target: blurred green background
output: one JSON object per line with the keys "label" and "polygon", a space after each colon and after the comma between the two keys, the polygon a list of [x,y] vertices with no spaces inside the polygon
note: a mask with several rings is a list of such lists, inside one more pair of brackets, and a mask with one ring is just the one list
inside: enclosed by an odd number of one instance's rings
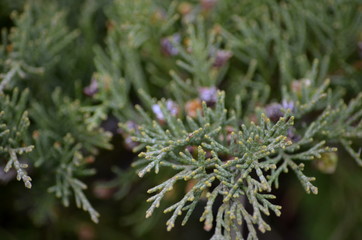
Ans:
{"label": "blurred green background", "polygon": [[[159,210],[149,219],[144,218],[148,205],[145,201],[148,197],[146,191],[159,179],[164,179],[168,175],[151,175],[144,179],[139,179],[130,168],[130,164],[136,156],[124,148],[122,136],[117,134],[112,138],[113,150],[101,150],[92,165],[98,172],[85,180],[89,187],[86,193],[93,205],[100,213],[100,223],[94,224],[86,213],[77,209],[73,203],[67,208],[63,207],[53,195],[48,193],[45,188],[24,189],[23,185],[16,181],[9,181],[3,172],[0,172],[0,240],[23,239],[79,239],[83,240],[102,239],[120,239],[124,240],[153,239],[210,239],[211,233],[203,230],[203,224],[198,221],[204,206],[200,204],[185,227],[178,226],[170,232],[166,231],[165,224],[167,217]],[[342,240],[362,240],[362,171],[345,152],[339,150],[337,171],[332,174],[323,174],[312,165],[308,166],[307,175],[316,176],[319,194],[315,196],[306,194],[293,174],[284,174],[280,180],[280,189],[274,192],[277,197],[276,202],[283,206],[281,217],[270,216],[268,220],[272,227],[272,231],[260,235],[260,239],[277,240],[281,239]],[[60,86],[70,96],[75,96],[75,85],[86,86],[96,69],[94,62],[94,46],[98,45],[104,48],[109,22],[104,10],[114,1],[110,0],[93,1],[89,0],[57,0],[58,10],[67,12],[66,18],[69,29],[79,31],[79,35],[71,45],[71,49],[61,53],[61,60],[52,73],[57,81],[56,86]],[[338,60],[330,72],[340,85],[345,87],[347,92],[355,93],[362,89],[362,63],[357,40],[352,45],[346,46],[351,52],[346,59],[350,72],[338,72]],[[0,28],[10,29],[15,25],[10,15],[14,11],[22,12],[26,1],[18,0],[0,0]],[[165,206],[180,197],[188,186],[180,185],[166,197]],[[108,130],[117,130],[117,119],[110,117],[101,124]],[[229,24],[228,10],[224,10],[214,17],[221,23]],[[34,170],[31,174],[34,186],[41,185],[42,178],[38,177],[40,173]],[[189,3],[196,7],[200,1],[176,1],[177,5]],[[351,83],[342,82],[351,76],[358,81]],[[157,1],[166,6],[169,1]],[[288,3],[290,1],[275,1]],[[259,7],[263,7],[262,0]],[[34,82],[35,86],[40,82]],[[88,101],[83,97],[82,101]]]}

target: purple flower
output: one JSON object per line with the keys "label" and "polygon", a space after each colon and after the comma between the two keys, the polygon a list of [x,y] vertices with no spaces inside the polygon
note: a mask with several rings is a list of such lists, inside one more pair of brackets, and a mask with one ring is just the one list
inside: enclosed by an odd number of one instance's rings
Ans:
{"label": "purple flower", "polygon": [[163,53],[167,56],[174,56],[178,55],[179,52],[176,46],[175,45],[181,42],[181,34],[180,36],[179,32],[168,37],[162,38],[161,41],[161,49]]}
{"label": "purple flower", "polygon": [[217,93],[218,89],[215,87],[202,87],[198,89],[199,97],[201,101],[205,101],[208,107],[209,106],[213,106],[217,101]]}
{"label": "purple flower", "polygon": [[230,51],[226,50],[217,50],[214,57],[215,57],[215,59],[213,65],[214,67],[219,68],[225,65],[230,58],[232,57],[232,53]]}
{"label": "purple flower", "polygon": [[[171,100],[167,100],[166,103],[166,109],[169,111],[170,115],[175,116],[179,113],[179,108],[177,104]],[[159,104],[155,104],[152,106],[152,110],[156,116],[156,118],[160,121],[164,121],[165,119],[164,115]]]}
{"label": "purple flower", "polygon": [[86,86],[83,90],[84,94],[90,97],[94,96],[99,90],[98,83],[96,79],[94,78],[92,78],[90,85]]}

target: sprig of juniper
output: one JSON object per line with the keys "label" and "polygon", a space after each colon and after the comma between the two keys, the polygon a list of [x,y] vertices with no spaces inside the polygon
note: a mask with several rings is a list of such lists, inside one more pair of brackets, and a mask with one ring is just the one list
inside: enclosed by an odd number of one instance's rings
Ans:
{"label": "sprig of juniper", "polygon": [[[92,125],[86,121],[87,116],[83,111],[80,102],[72,100],[63,96],[58,88],[52,95],[52,109],[45,109],[38,103],[34,103],[31,110],[31,115],[39,129],[35,130],[33,134],[35,149],[32,155],[36,167],[54,173],[52,182],[53,186],[49,187],[49,191],[55,194],[59,198],[61,198],[64,206],[69,206],[69,198],[74,195],[77,206],[82,208],[89,213],[94,222],[98,222],[99,214],[91,205],[84,192],[87,187],[79,178],[90,175],[95,173],[94,169],[87,168],[87,164],[93,161],[94,157],[97,153],[97,148],[104,148],[108,149],[112,148],[109,142],[111,137],[110,133]],[[59,121],[63,126],[59,129]]]}
{"label": "sprig of juniper", "polygon": [[[147,200],[152,203],[146,214],[148,218],[159,205],[165,194],[172,189],[175,183],[182,180],[195,182],[190,191],[178,202],[168,208],[164,212],[172,212],[172,216],[167,222],[168,231],[172,229],[178,216],[186,212],[182,225],[186,223],[198,202],[206,195],[207,203],[201,220],[205,222],[205,229],[211,230],[215,217],[211,210],[217,197],[222,196],[223,202],[216,216],[216,227],[213,239],[230,239],[236,234],[241,239],[240,226],[242,222],[247,224],[249,239],[257,239],[255,224],[262,233],[271,228],[265,221],[262,215],[269,215],[270,210],[280,216],[280,207],[273,204],[270,200],[276,197],[271,194],[273,184],[278,188],[278,179],[282,171],[290,169],[295,173],[307,192],[317,193],[317,188],[311,183],[315,178],[306,176],[303,172],[304,164],[298,164],[298,161],[310,160],[326,152],[331,152],[336,150],[325,146],[325,141],[313,142],[312,138],[316,132],[316,123],[308,128],[304,137],[298,142],[293,143],[287,136],[288,129],[293,126],[294,118],[288,111],[275,124],[263,114],[258,114],[258,123],[251,122],[240,125],[233,110],[228,115],[224,105],[224,93],[220,92],[215,107],[207,107],[205,102],[196,118],[186,117],[185,121],[170,113],[166,101],[158,102],[164,118],[161,122],[154,121],[140,107],[136,108],[146,121],[135,131],[130,131],[134,136],[132,140],[140,144],[137,149],[146,146],[146,150],[138,155],[141,159],[133,163],[138,169],[138,176],[143,177],[147,172],[154,170],[157,174],[163,166],[175,169],[177,173],[161,184],[152,188],[147,192],[155,194]],[[252,207],[252,211],[247,208],[240,198],[245,198]],[[127,130],[126,124],[122,127]]]}
{"label": "sprig of juniper", "polygon": [[20,155],[27,153],[33,150],[33,145],[25,145],[24,140],[27,133],[30,122],[28,117],[28,113],[25,109],[27,101],[28,91],[26,90],[21,93],[16,88],[11,95],[6,95],[0,92],[0,154],[1,158],[5,158],[7,162],[4,171],[7,172],[13,167],[17,173],[17,180],[22,180],[27,188],[32,188],[31,179],[28,175],[25,169],[29,166],[28,165],[20,162]]}

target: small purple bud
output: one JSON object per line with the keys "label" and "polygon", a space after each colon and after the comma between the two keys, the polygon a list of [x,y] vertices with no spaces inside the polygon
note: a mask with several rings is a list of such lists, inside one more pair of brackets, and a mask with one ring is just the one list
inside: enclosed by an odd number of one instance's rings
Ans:
{"label": "small purple bud", "polygon": [[282,108],[286,110],[288,110],[288,109],[292,112],[294,111],[295,105],[294,107],[294,103],[293,101],[289,101],[283,100],[282,103]]}
{"label": "small purple bud", "polygon": [[[139,129],[138,131],[138,124],[137,124],[133,121],[127,121],[125,124],[127,128],[127,131],[135,131],[133,132],[138,133]],[[118,133],[124,136],[124,137],[129,134],[123,129],[121,127],[119,130],[118,128]]]}
{"label": "small purple bud", "polygon": [[272,103],[266,106],[265,110],[266,112],[267,117],[271,119],[271,121],[276,122],[282,117],[284,116],[284,112],[281,110],[285,110],[284,111],[289,109],[292,111],[294,111],[294,103],[291,101],[282,100],[282,104],[276,103]]}
{"label": "small purple bud", "polygon": [[90,85],[86,86],[83,90],[84,94],[90,97],[94,96],[98,91],[99,90],[98,85],[98,83],[96,79],[94,78],[92,78]]}
{"label": "small purple bud", "polygon": [[[177,104],[171,100],[167,100],[166,103],[166,109],[169,111],[170,115],[175,116],[179,113],[179,108]],[[160,121],[164,121],[165,119],[164,115],[159,104],[155,104],[152,106],[152,110],[156,116],[156,118]]]}
{"label": "small purple bud", "polygon": [[186,149],[190,154],[195,154],[193,153],[197,152],[197,147],[195,146],[187,146]]}
{"label": "small purple bud", "polygon": [[139,145],[139,143],[132,140],[132,136],[128,133],[131,131],[135,131],[133,132],[138,133],[138,126],[135,122],[131,121],[127,121],[125,125],[126,125],[127,129],[128,132],[122,129],[119,129],[118,132],[119,133],[123,136],[124,140],[124,145],[127,150],[131,150]]}
{"label": "small purple bud", "polygon": [[272,103],[268,105],[267,105],[265,109],[267,117],[273,122],[277,122],[279,119],[280,118],[284,115],[281,110],[282,108],[282,106],[278,103]]}
{"label": "small purple bud", "polygon": [[138,125],[133,121],[127,121],[126,124],[127,128],[131,130],[133,130],[137,132],[138,130]]}
{"label": "small purple bud", "polygon": [[179,32],[168,37],[162,38],[161,41],[161,49],[164,55],[165,54],[167,56],[174,56],[178,55],[179,52],[176,46],[175,45],[181,42],[181,34],[180,36]]}
{"label": "small purple bud", "polygon": [[178,114],[179,110],[178,105],[174,102],[171,100],[167,100],[166,105],[167,110],[169,110],[171,115],[174,116],[176,116]]}
{"label": "small purple bud", "polygon": [[213,67],[219,68],[225,65],[228,60],[232,57],[232,53],[230,51],[226,50],[217,50],[214,57],[215,57],[214,64],[213,62]]}
{"label": "small purple bud", "polygon": [[217,93],[218,89],[215,87],[202,87],[198,89],[199,97],[201,101],[205,101],[208,107],[209,106],[214,106],[217,101]]}
{"label": "small purple bud", "polygon": [[139,145],[139,143],[133,141],[131,136],[129,135],[125,137],[124,140],[124,144],[127,150],[131,150]]}
{"label": "small purple bud", "polygon": [[162,120],[164,120],[164,116],[161,110],[161,108],[158,104],[154,104],[153,106],[152,104],[152,110],[154,114],[155,114],[157,119]]}

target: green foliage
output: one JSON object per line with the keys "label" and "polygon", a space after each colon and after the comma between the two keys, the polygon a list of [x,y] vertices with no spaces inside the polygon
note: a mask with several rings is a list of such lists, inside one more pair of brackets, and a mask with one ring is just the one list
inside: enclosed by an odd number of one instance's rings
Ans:
{"label": "green foliage", "polygon": [[[351,54],[351,48],[347,47],[355,41],[359,33],[361,17],[358,9],[359,1],[321,1],[317,2],[310,0],[305,1],[247,1],[242,4],[242,14],[233,16],[233,26],[224,30],[223,34],[229,41],[235,55],[243,64],[248,65],[252,59],[257,60],[258,78],[270,82],[277,77],[280,85],[289,84],[292,79],[304,77],[311,67],[311,60],[316,58],[322,61],[332,61],[332,66],[338,64],[343,68],[345,59]],[[324,80],[326,68],[321,74],[319,79]]]}
{"label": "green foliage", "polygon": [[[132,140],[141,144],[134,150],[147,149],[139,155],[141,159],[135,163],[140,178],[153,169],[157,173],[164,167],[176,168],[177,174],[147,192],[156,194],[147,200],[153,203],[146,213],[146,217],[150,216],[168,191],[172,190],[175,183],[180,180],[193,182],[193,186],[180,201],[169,207],[164,212],[174,212],[167,222],[168,230],[174,227],[176,217],[186,211],[182,224],[185,224],[199,201],[206,197],[206,207],[201,219],[205,224],[205,229],[210,230],[215,220],[216,224],[213,239],[243,239],[240,224],[244,222],[247,226],[249,239],[258,239],[254,224],[262,233],[271,228],[263,219],[262,213],[268,215],[271,210],[280,215],[279,207],[270,202],[275,196],[271,194],[272,186],[279,187],[279,178],[281,173],[292,169],[307,192],[318,193],[318,188],[311,183],[316,178],[306,176],[303,172],[306,163],[316,159],[322,159],[322,155],[338,150],[330,144],[341,143],[356,160],[360,163],[360,155],[350,147],[352,139],[360,138],[361,113],[360,96],[352,100],[348,106],[340,100],[342,91],[328,89],[331,80],[322,81],[332,64],[330,59],[351,54],[340,45],[341,41],[349,41],[356,38],[355,28],[361,16],[355,12],[352,6],[344,7],[342,11],[354,12],[349,20],[343,23],[350,25],[346,33],[350,37],[340,40],[340,35],[335,33],[336,29],[348,27],[324,25],[332,18],[337,22],[341,21],[333,6],[326,15],[321,14],[327,7],[320,5],[313,9],[314,3],[307,1],[306,6],[311,12],[301,12],[297,15],[290,14],[303,6],[296,2],[288,4],[269,3],[263,8],[251,3],[244,3],[251,10],[242,19],[235,16],[235,25],[225,27],[222,34],[226,45],[230,45],[236,58],[247,65],[249,69],[242,80],[231,84],[230,91],[240,90],[241,94],[235,93],[236,108],[224,107],[224,99],[219,99],[214,108],[207,108],[205,103],[195,119],[181,109],[180,118],[173,115],[165,100],[157,103],[141,91],[141,96],[149,110],[153,111],[154,115],[148,116],[145,110],[138,108],[139,114],[143,120],[137,131],[131,129],[130,134],[135,136]],[[214,86],[224,79],[227,68],[215,69],[210,54],[212,48],[220,46],[215,39],[215,30],[204,30],[209,25],[198,19],[186,26],[187,47],[174,43],[182,59],[175,62],[183,71],[177,74],[171,69],[170,94],[175,97],[179,106],[183,106],[191,99],[197,97],[197,89],[206,86]],[[269,105],[265,106],[269,95],[268,84],[279,82],[282,103],[291,104],[291,113],[285,112],[275,125],[261,112],[268,111]],[[212,211],[215,200],[221,194],[224,203],[217,206],[218,210],[215,217]],[[159,118],[153,106],[159,106],[163,119]],[[234,36],[230,33],[235,27],[242,35]],[[245,201],[252,206],[252,211],[245,209]],[[312,44],[306,45],[306,39],[312,43],[321,44],[316,46]],[[257,115],[256,123],[249,120]],[[290,139],[291,135],[297,136],[301,139]],[[247,105],[246,111],[242,112],[240,108]],[[226,112],[231,112],[230,119],[226,117]],[[252,99],[248,93],[248,88],[252,91]],[[245,120],[240,127],[240,118]],[[127,125],[123,125],[124,131],[128,130]],[[292,126],[295,119],[296,127]]]}
{"label": "green foliage", "polygon": [[[108,17],[108,33],[105,40],[106,44],[105,50],[99,46],[95,46],[95,64],[97,71],[95,78],[98,82],[99,86],[99,93],[94,96],[94,99],[102,102],[98,107],[98,111],[103,108],[104,113],[109,109],[121,119],[128,119],[134,117],[131,107],[130,96],[132,88],[137,91],[141,89],[148,92],[149,86],[153,83],[158,84],[164,80],[157,77],[151,81],[146,81],[146,71],[150,73],[158,70],[158,66],[159,60],[165,61],[158,50],[154,48],[154,44],[158,44],[159,39],[169,28],[171,24],[175,21],[174,12],[175,6],[171,5],[164,19],[159,16],[161,10],[151,1],[116,1],[106,8],[106,12]],[[148,66],[145,69],[141,66],[145,64]],[[140,50],[144,51],[147,54],[141,54]]]}
{"label": "green foliage", "polygon": [[18,181],[22,180],[27,188],[32,188],[31,179],[28,175],[25,169],[29,166],[26,164],[20,162],[20,155],[27,153],[33,150],[33,145],[25,145],[24,139],[27,133],[30,124],[27,111],[25,111],[27,100],[28,92],[27,90],[20,94],[18,89],[15,89],[11,95],[12,96],[0,94],[0,110],[1,108],[0,117],[0,154],[1,158],[6,160],[6,165],[3,171],[7,172],[13,167],[16,171],[16,177]]}
{"label": "green foliage", "polygon": [[[307,198],[341,205],[357,191],[360,170],[349,171],[348,159],[352,157],[361,167],[362,111],[361,59],[362,53],[361,4],[359,0],[245,0],[236,2],[231,0],[170,1],[152,0],[32,1],[1,1],[0,6],[1,41],[0,46],[0,159],[7,176],[11,179],[11,170],[16,170],[16,178],[32,189],[29,194],[23,194],[9,211],[23,211],[41,229],[56,229],[61,238],[115,238],[121,236],[126,239],[173,238],[160,230],[159,224],[164,218],[159,208],[170,215],[165,225],[178,237],[176,219],[184,214],[181,224],[194,223],[196,218],[203,222],[205,231],[212,231],[211,239],[260,239],[269,237],[266,232],[275,228],[269,213],[279,216],[289,204],[282,201],[281,192],[288,187],[314,194],[322,192],[318,197]],[[103,222],[96,226],[85,223],[82,213],[73,212],[72,197],[77,208],[81,208],[97,223],[101,214]],[[11,203],[17,184],[4,186],[4,199]],[[309,226],[302,237],[318,239],[317,227]],[[352,199],[354,210],[345,210],[346,214],[358,222],[360,217],[354,214],[359,199]],[[295,187],[287,172],[292,172],[302,187]],[[331,213],[335,218],[345,212],[338,208]],[[329,228],[326,223],[340,224],[327,218],[321,226]],[[185,238],[202,238],[192,231]],[[143,220],[144,212],[153,221]],[[146,203],[146,187],[150,195]],[[329,178],[320,175],[335,173]],[[336,185],[335,191],[327,184]],[[309,219],[308,212],[303,217]]]}
{"label": "green foliage", "polygon": [[[60,91],[55,91],[52,96],[54,106],[46,110],[38,103],[34,103],[32,110],[32,115],[39,129],[33,135],[35,143],[35,149],[33,156],[35,166],[44,168],[50,171],[54,171],[54,177],[55,185],[49,188],[49,192],[54,192],[57,197],[61,198],[64,205],[69,207],[69,197],[74,194],[77,206],[82,208],[90,214],[93,221],[97,223],[99,214],[93,208],[82,191],[88,187],[84,183],[77,179],[82,176],[94,175],[94,170],[86,168],[87,160],[82,153],[89,154],[96,154],[97,147],[108,148],[113,147],[109,144],[110,134],[101,129],[92,127],[85,124],[87,115],[82,112],[78,101],[73,102],[66,98],[62,99]],[[59,129],[59,121],[62,123],[63,127]]]}
{"label": "green foliage", "polygon": [[[69,32],[65,24],[65,12],[57,12],[55,16],[53,13],[57,10],[57,5],[53,3],[40,3],[36,4],[31,2],[25,5],[24,13],[20,15],[13,13],[13,18],[16,28],[12,28],[8,37],[7,31],[3,28],[2,35],[2,45],[0,49],[0,55],[2,60],[0,63],[2,74],[2,80],[0,86],[0,92],[9,84],[14,85],[15,79],[24,79],[29,78],[29,74],[39,74],[47,70],[59,62],[59,52],[63,50],[65,46],[69,44],[77,35],[77,31]],[[44,21],[44,19],[53,19],[50,21]],[[49,29],[46,31],[43,29]]]}
{"label": "green foliage", "polygon": [[[185,210],[186,214],[182,224],[186,223],[197,203],[205,194],[207,199],[205,210],[201,218],[205,223],[205,229],[211,230],[215,218],[216,227],[213,239],[231,239],[234,235],[241,239],[240,226],[244,221],[249,231],[249,239],[257,239],[257,235],[253,225],[257,225],[260,231],[270,230],[270,226],[263,220],[262,214],[269,215],[270,210],[280,215],[280,207],[269,201],[276,197],[269,193],[272,189],[272,185],[279,186],[279,177],[282,172],[288,172],[288,168],[294,172],[307,192],[317,194],[318,190],[312,183],[314,177],[307,177],[303,172],[304,164],[299,162],[320,158],[321,154],[337,150],[325,146],[325,140],[319,141],[317,135],[325,132],[324,127],[334,118],[330,115],[323,114],[306,128],[303,136],[297,143],[287,139],[287,130],[293,126],[294,118],[287,114],[274,125],[263,113],[259,116],[257,126],[254,122],[240,125],[233,111],[228,119],[224,104],[224,94],[219,92],[219,98],[214,109],[207,108],[205,102],[202,111],[195,120],[188,116],[184,122],[168,113],[165,102],[159,102],[166,122],[161,125],[151,119],[143,110],[139,108],[140,113],[146,123],[140,126],[133,140],[146,146],[146,151],[140,154],[141,159],[134,164],[139,169],[138,174],[141,178],[148,172],[154,169],[156,173],[160,171],[161,167],[170,167],[177,170],[176,174],[166,181],[147,192],[156,194],[147,200],[153,203],[147,212],[146,217],[150,216],[168,191],[172,190],[175,183],[180,180],[189,181],[195,181],[195,185],[181,200],[168,208],[164,212],[174,212],[167,223],[168,230],[173,228],[177,217]],[[223,204],[219,206],[217,216],[213,216],[212,209],[214,202],[218,195],[222,196]],[[254,209],[251,213],[246,210],[240,198],[245,198]],[[320,96],[322,91],[316,91]],[[126,124],[123,129],[128,130]],[[354,101],[350,105],[355,105]]]}
{"label": "green foliage", "polygon": [[[59,81],[57,73],[64,71],[60,65],[63,60],[61,55],[79,35],[79,30],[70,30],[67,24],[66,11],[57,11],[62,4],[54,2],[31,1],[25,4],[23,13],[13,13],[12,17],[15,27],[11,29],[9,35],[7,29],[2,29],[3,36],[0,48],[0,63],[1,73],[0,91],[2,95],[1,105],[2,117],[2,139],[1,150],[4,157],[10,158],[3,170],[7,171],[13,166],[17,171],[17,179],[22,179],[27,187],[31,187],[30,179],[24,169],[28,166],[19,162],[18,155],[32,150],[33,146],[22,146],[29,141],[34,144],[35,149],[30,156],[36,173],[41,172],[49,174],[54,178],[50,180],[45,178],[42,186],[35,186],[35,192],[45,188],[50,192],[54,192],[57,197],[62,199],[63,205],[70,206],[69,198],[74,195],[77,206],[88,212],[94,222],[98,222],[99,214],[91,205],[84,192],[88,186],[78,179],[85,176],[93,175],[95,171],[87,166],[87,159],[93,158],[99,148],[111,148],[109,141],[111,136],[91,120],[79,100],[73,101],[58,89],[53,92],[53,86],[64,85]],[[20,86],[27,86],[31,89],[26,91],[17,103],[18,90],[14,91],[12,98],[2,93],[15,85]],[[31,131],[27,130],[30,124],[28,117],[28,111],[32,121]],[[26,105],[30,102],[30,107]]]}

